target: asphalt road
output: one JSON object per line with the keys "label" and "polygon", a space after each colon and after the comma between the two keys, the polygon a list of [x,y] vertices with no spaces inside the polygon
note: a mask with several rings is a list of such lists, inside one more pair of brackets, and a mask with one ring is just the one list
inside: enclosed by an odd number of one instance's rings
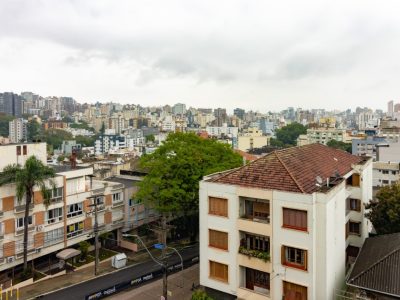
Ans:
{"label": "asphalt road", "polygon": [[[155,272],[161,269],[161,266],[152,261],[150,261],[129,267],[113,273],[104,275],[82,283],[48,294],[40,296],[34,299],[46,300],[55,299],[60,300],[83,299],[87,296],[97,292],[134,279],[152,272]],[[193,247],[183,249],[180,252],[184,261],[190,260],[199,256],[199,250],[198,245]],[[172,266],[180,264],[180,259],[176,253],[173,253],[168,260],[168,265]],[[141,284],[134,286],[133,288],[141,286]],[[151,282],[152,280],[147,281]]]}

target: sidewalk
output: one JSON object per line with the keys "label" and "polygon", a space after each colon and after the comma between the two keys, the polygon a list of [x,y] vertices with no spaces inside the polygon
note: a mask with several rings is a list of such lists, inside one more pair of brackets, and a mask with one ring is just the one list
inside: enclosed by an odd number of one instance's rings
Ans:
{"label": "sidewalk", "polygon": [[[168,297],[169,300],[190,300],[193,292],[191,289],[193,282],[197,287],[199,283],[199,264],[196,265],[174,274],[168,276],[168,289],[171,293]],[[162,293],[162,289],[163,279],[158,280],[140,287],[122,292],[108,298],[106,299],[115,300],[129,300],[133,299],[148,300],[160,300]]]}
{"label": "sidewalk", "polygon": [[[52,278],[34,283],[28,286],[24,287],[19,290],[19,300],[28,299],[33,299],[38,296],[53,291],[76,284],[89,280],[95,277],[94,274],[94,262],[93,262],[79,268],[72,272]],[[101,275],[112,272],[116,270],[111,265],[111,260],[110,258],[103,261],[99,263],[99,275]],[[139,254],[134,255],[134,259],[129,262],[129,265],[137,264],[143,262],[151,260],[148,254],[143,252]],[[16,292],[14,292],[12,297],[8,297],[9,300],[17,299]],[[5,299],[5,294],[3,294],[3,299]]]}

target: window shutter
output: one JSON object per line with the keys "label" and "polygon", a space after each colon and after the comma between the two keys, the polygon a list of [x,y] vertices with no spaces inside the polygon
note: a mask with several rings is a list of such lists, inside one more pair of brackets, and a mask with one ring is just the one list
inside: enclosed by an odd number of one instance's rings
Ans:
{"label": "window shutter", "polygon": [[357,211],[360,212],[361,210],[361,200],[359,199],[357,199],[356,203]]}
{"label": "window shutter", "polygon": [[281,248],[281,264],[284,265],[285,265],[286,261],[285,252],[285,246],[282,245]]}
{"label": "window shutter", "polygon": [[346,240],[348,238],[349,234],[349,222],[347,222],[345,228],[345,234]]}

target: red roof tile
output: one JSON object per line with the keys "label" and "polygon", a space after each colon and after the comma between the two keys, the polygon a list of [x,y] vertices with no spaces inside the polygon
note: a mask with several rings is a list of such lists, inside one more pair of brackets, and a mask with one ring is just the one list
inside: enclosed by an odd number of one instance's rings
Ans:
{"label": "red roof tile", "polygon": [[303,193],[312,193],[320,189],[316,184],[316,177],[319,176],[324,180],[338,173],[341,177],[352,170],[352,165],[362,162],[363,158],[352,155],[344,151],[336,149],[319,144],[312,144],[303,146],[284,149],[275,151],[252,162],[247,165],[242,167],[212,178],[208,181],[258,188]]}

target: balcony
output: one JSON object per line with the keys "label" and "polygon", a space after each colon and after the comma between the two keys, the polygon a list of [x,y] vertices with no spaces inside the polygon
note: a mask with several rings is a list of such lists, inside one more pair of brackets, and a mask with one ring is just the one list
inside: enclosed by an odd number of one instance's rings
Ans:
{"label": "balcony", "polygon": [[[22,204],[14,207],[14,212],[17,213],[21,213],[25,211],[25,204]],[[29,210],[32,210],[34,208],[34,204],[32,203],[30,203],[29,206]]]}
{"label": "balcony", "polygon": [[249,249],[243,246],[240,246],[239,249],[239,253],[250,257],[254,257],[262,260],[265,262],[269,262],[270,260],[270,254],[269,252],[255,249]]}
{"label": "balcony", "polygon": [[270,205],[268,200],[257,199],[244,197],[240,197],[240,218],[250,220],[252,221],[266,224],[270,224]]}
{"label": "balcony", "polygon": [[268,294],[264,294],[256,292],[253,290],[248,289],[243,287],[239,287],[237,291],[237,297],[238,299],[255,300],[269,300],[271,299],[268,291]]}
{"label": "balcony", "polygon": [[238,264],[242,266],[248,267],[254,269],[264,272],[271,272],[272,267],[270,261],[270,239],[266,236],[249,234],[245,232],[240,232],[240,236],[241,238],[240,242],[240,246],[238,250]]}
{"label": "balcony", "polygon": [[[17,229],[15,232],[16,237],[18,235],[22,235],[24,233],[24,229],[22,227],[21,229]],[[28,230],[28,232],[31,232],[35,230],[35,226],[31,225],[29,225]]]}
{"label": "balcony", "polygon": [[270,273],[257,270],[247,267],[240,267],[240,286],[238,290],[238,299],[244,299],[261,300],[270,299]]}

